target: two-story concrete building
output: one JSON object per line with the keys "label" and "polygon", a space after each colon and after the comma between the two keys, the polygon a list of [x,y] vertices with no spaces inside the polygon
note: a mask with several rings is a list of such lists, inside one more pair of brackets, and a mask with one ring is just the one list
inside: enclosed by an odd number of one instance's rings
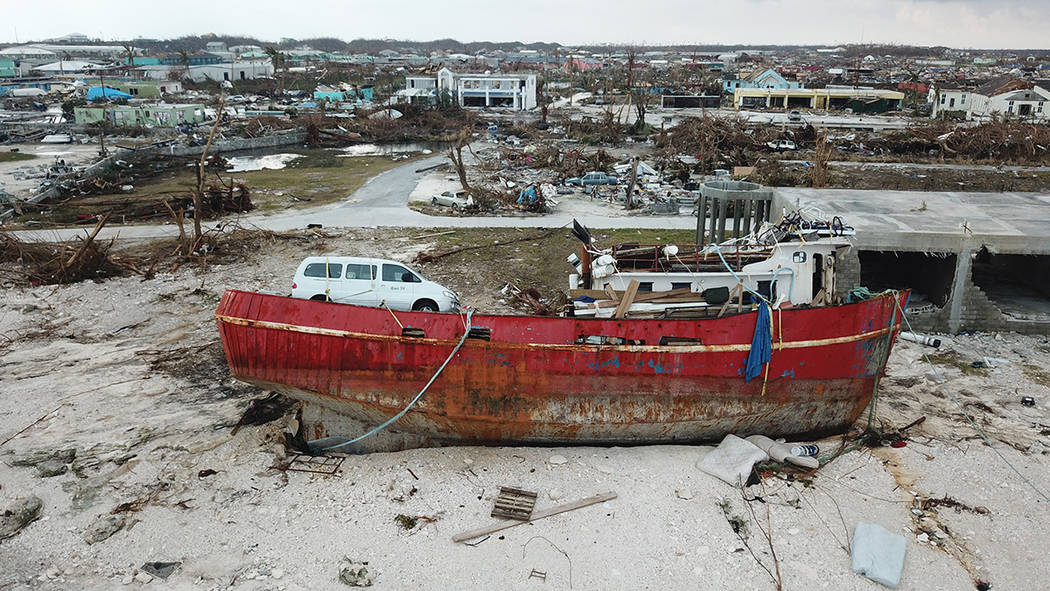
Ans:
{"label": "two-story concrete building", "polygon": [[462,107],[499,108],[515,110],[528,110],[537,107],[536,92],[536,74],[494,73],[457,73],[447,68],[442,68],[437,75],[437,93],[448,92]]}

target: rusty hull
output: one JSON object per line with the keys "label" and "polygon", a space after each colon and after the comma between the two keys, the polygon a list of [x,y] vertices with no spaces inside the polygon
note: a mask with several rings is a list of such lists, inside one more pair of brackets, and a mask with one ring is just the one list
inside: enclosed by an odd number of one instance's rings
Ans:
{"label": "rusty hull", "polygon": [[[708,320],[588,319],[476,315],[471,324],[491,330],[491,341],[470,338],[425,395],[392,429],[431,438],[475,443],[552,444],[564,443],[619,444],[708,441],[729,433],[780,436],[840,432],[851,426],[871,400],[895,337],[907,292],[835,307],[773,311],[774,348],[767,375],[744,382],[743,371],[757,315],[753,313]],[[465,331],[464,317],[453,314],[399,312],[230,290],[225,293],[215,314],[232,374],[241,380],[330,408],[371,425],[380,423],[404,408],[445,360]],[[575,345],[580,336],[624,337],[633,345]],[[698,344],[659,346],[663,336],[700,340]],[[403,326],[424,329],[424,338],[401,337]]]}

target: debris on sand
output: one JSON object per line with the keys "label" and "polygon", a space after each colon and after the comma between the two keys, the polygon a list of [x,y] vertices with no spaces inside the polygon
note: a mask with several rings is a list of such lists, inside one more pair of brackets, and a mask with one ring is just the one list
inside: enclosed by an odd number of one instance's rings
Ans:
{"label": "debris on sand", "polygon": [[6,539],[13,536],[30,523],[39,518],[42,508],[42,500],[34,495],[29,497],[16,499],[11,502],[0,511],[0,540]]}
{"label": "debris on sand", "polygon": [[126,521],[124,517],[120,515],[102,515],[83,532],[82,537],[87,544],[91,545],[106,540],[125,527]]}
{"label": "debris on sand", "polygon": [[368,587],[373,584],[373,580],[367,569],[367,562],[358,562],[353,560],[346,556],[339,572],[339,580],[346,585],[353,587]]}

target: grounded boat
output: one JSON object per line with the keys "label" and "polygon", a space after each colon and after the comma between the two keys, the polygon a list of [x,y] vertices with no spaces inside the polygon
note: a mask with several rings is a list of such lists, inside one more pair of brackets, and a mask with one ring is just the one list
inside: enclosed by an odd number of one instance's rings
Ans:
{"label": "grounded boat", "polygon": [[872,400],[900,325],[909,292],[859,293],[859,302],[836,299],[834,263],[839,250],[849,246],[842,223],[815,225],[796,216],[754,234],[719,245],[650,247],[632,244],[599,251],[582,225],[572,231],[583,243],[581,255],[568,257],[578,273],[570,276],[572,303],[561,317],[404,312],[234,290],[226,291],[215,313],[228,363],[235,378],[331,409],[355,420],[427,439],[475,443],[526,444],[629,444],[708,441],[725,435],[810,436],[846,431]]}
{"label": "grounded boat", "polygon": [[405,408],[446,359],[467,330],[470,334],[431,388],[391,429],[441,440],[478,443],[566,443],[627,444],[706,441],[731,433],[791,437],[845,431],[871,401],[899,327],[908,292],[891,292],[858,302],[834,306],[772,310],[772,355],[761,376],[746,380],[745,372],[759,311],[706,319],[606,319],[475,315],[469,328],[461,315],[446,313],[398,312],[396,317],[388,310],[230,290],[225,293],[215,314],[232,374],[238,379],[319,405],[371,424],[379,424]]}

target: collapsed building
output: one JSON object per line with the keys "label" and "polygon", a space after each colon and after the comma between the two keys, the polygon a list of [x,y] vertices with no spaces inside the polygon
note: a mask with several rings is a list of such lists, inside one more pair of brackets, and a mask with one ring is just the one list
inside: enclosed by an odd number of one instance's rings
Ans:
{"label": "collapsed building", "polygon": [[841,216],[857,229],[853,249],[837,266],[841,286],[863,285],[873,290],[909,287],[913,291],[906,315],[914,329],[955,333],[974,331],[1011,331],[1030,334],[1050,334],[1050,198],[1049,194],[934,192],[874,191],[792,188],[777,188],[774,193],[774,211],[804,209],[820,211],[824,217]]}

